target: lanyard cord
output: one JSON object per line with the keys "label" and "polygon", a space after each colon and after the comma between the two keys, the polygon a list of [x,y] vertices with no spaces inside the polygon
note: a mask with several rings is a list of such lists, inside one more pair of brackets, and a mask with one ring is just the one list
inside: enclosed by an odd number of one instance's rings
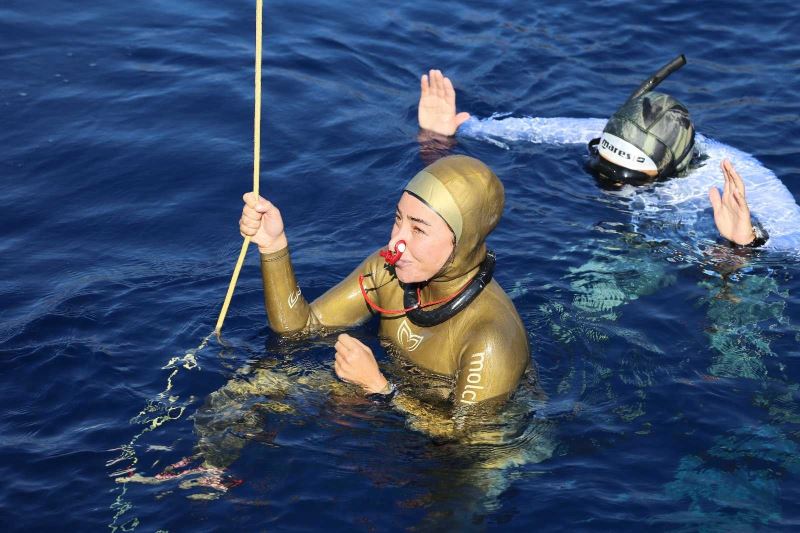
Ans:
{"label": "lanyard cord", "polygon": [[398,310],[388,310],[379,306],[370,299],[364,286],[364,277],[373,275],[371,273],[366,275],[360,274],[358,279],[361,292],[367,304],[373,309],[383,314],[391,314],[389,315],[403,314],[416,309],[424,309],[432,306],[446,303],[452,300],[461,294],[470,284],[474,278],[471,279],[454,294],[434,301],[428,302],[423,304],[421,298],[421,288],[417,287],[417,304],[410,307]]}

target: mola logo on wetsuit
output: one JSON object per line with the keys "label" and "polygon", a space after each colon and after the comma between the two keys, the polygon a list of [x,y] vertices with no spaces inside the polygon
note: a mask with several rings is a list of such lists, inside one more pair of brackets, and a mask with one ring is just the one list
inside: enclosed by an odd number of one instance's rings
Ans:
{"label": "mola logo on wetsuit", "polygon": [[[482,373],[484,366],[485,352],[480,352],[471,355],[468,369],[467,382],[465,389],[461,394],[461,400],[463,403],[472,404],[476,403],[477,395],[477,390],[482,390],[485,388],[480,384],[482,377]],[[469,395],[472,399],[466,399]]]}
{"label": "mola logo on wetsuit", "polygon": [[290,308],[294,308],[295,304],[296,305],[300,298],[301,294],[301,290],[298,286],[296,291],[290,294],[288,298],[288,304]]}
{"label": "mola logo on wetsuit", "polygon": [[411,330],[407,320],[404,319],[400,325],[397,332],[397,340],[400,346],[404,347],[407,351],[414,351],[421,343],[424,339],[424,337],[420,335],[414,334]]}

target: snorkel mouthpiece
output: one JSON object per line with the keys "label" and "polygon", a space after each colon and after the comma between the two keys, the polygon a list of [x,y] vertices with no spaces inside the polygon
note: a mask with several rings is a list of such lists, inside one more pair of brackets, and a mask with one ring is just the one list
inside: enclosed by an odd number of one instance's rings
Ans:
{"label": "snorkel mouthpiece", "polygon": [[394,251],[387,249],[380,252],[379,255],[384,258],[387,265],[393,266],[399,261],[406,249],[406,244],[404,240],[399,240],[395,245]]}

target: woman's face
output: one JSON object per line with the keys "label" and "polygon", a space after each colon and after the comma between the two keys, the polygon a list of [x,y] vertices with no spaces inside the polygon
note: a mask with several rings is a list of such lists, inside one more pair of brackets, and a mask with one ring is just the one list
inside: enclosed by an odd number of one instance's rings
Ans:
{"label": "woman's face", "polygon": [[454,235],[442,218],[419,199],[408,193],[404,192],[396,208],[395,221],[389,245],[390,250],[394,250],[395,244],[401,240],[406,241],[406,249],[401,258],[395,265],[397,277],[402,283],[415,283],[430,280],[440,271],[453,252],[454,246]]}

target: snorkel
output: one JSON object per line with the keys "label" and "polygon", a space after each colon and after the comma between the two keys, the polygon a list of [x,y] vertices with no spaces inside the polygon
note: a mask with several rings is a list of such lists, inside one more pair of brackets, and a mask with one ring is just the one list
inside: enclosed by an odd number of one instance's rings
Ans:
{"label": "snorkel", "polygon": [[637,88],[628,98],[626,102],[642,96],[651,91],[656,87],[670,75],[674,72],[678,70],[686,64],[685,55],[681,54],[675,58],[660,69]]}
{"label": "snorkel", "polygon": [[601,186],[620,187],[624,184],[639,185],[670,177],[684,170],[692,157],[694,145],[694,130],[687,108],[672,96],[652,91],[666,78],[686,64],[686,58],[682,53],[663,66],[634,90],[624,103],[609,119],[600,137],[589,142],[590,159],[587,166],[599,180]]}

